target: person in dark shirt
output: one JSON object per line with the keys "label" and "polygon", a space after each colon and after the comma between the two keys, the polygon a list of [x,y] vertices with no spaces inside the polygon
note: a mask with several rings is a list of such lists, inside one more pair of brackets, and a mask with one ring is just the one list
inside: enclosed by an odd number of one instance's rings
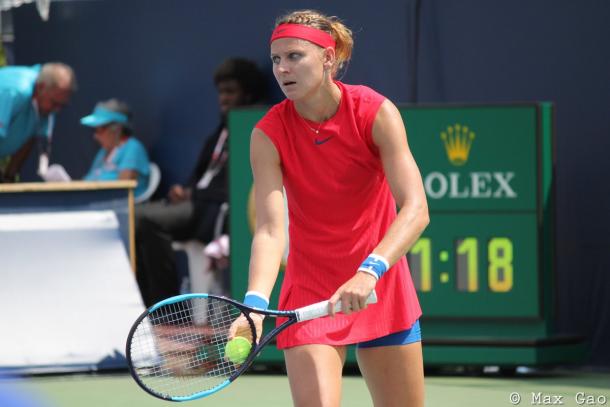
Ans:
{"label": "person in dark shirt", "polygon": [[200,154],[196,165],[186,185],[172,185],[166,199],[137,205],[135,211],[136,259],[136,272],[137,280],[145,305],[150,306],[161,300],[179,293],[179,284],[171,242],[196,239],[206,244],[213,240],[216,221],[221,205],[228,200],[228,134],[226,119],[229,110],[235,107],[259,103],[263,99],[266,88],[264,76],[255,63],[242,58],[232,58],[223,62],[217,69],[214,75],[214,80],[218,93],[218,101],[222,119],[215,131],[207,140]]}

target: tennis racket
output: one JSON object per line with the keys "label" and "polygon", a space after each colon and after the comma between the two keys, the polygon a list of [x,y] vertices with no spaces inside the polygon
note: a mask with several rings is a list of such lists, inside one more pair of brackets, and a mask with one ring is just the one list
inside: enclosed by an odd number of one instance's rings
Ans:
{"label": "tennis racket", "polygon": [[[135,321],[128,335],[126,350],[128,365],[132,376],[145,391],[154,396],[168,401],[188,401],[211,395],[227,386],[248,369],[254,359],[271,340],[288,327],[294,324],[328,315],[328,300],[290,311],[264,310],[250,307],[226,297],[204,294],[186,294],[169,298],[158,303],[147,310]],[[241,321],[236,335],[246,338],[252,345],[246,355],[235,363],[225,353],[230,327],[240,317]],[[287,319],[283,323],[258,340],[254,322],[249,313]],[[367,300],[367,304],[378,302],[374,290]],[[336,312],[341,312],[341,305],[339,301],[334,308]]]}

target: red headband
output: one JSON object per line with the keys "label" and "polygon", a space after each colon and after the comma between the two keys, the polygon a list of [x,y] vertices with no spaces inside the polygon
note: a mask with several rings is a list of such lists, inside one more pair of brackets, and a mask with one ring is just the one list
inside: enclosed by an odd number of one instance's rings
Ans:
{"label": "red headband", "polygon": [[303,39],[311,42],[323,48],[332,47],[334,50],[336,43],[332,36],[328,33],[324,31],[311,27],[299,24],[286,24],[288,23],[278,25],[273,32],[271,38],[270,43],[278,39],[287,37]]}

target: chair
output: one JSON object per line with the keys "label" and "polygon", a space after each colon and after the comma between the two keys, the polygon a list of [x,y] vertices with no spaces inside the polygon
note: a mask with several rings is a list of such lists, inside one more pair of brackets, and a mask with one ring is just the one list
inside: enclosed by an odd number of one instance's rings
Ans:
{"label": "chair", "polygon": [[147,189],[141,194],[134,199],[135,204],[140,203],[149,200],[159,186],[161,178],[161,173],[160,169],[158,165],[150,161],[149,168],[149,180]]}

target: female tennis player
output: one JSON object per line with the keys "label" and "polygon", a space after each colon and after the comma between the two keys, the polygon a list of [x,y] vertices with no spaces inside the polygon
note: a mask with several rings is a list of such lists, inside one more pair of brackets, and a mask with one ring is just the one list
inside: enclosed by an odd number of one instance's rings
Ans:
{"label": "female tennis player", "polygon": [[[244,303],[265,309],[277,276],[285,244],[283,186],[288,200],[290,247],[278,309],[292,309],[329,298],[332,306],[341,300],[344,311],[332,316],[295,325],[279,335],[277,344],[284,352],[294,404],[298,406],[339,406],[341,396],[341,379],[347,344],[356,344],[358,363],[376,406],[422,406],[424,398],[422,351],[418,318],[422,314],[404,255],[429,223],[428,210],[420,173],[407,144],[406,133],[399,111],[389,100],[368,87],[348,85],[336,80],[336,75],[350,58],[353,44],[351,32],[338,18],[325,16],[315,11],[295,11],[278,19],[269,43],[274,75],[287,99],[273,107],[256,125],[251,138],[251,161],[255,183],[256,228],[253,240],[248,290]],[[365,300],[374,288],[380,302],[366,307]]]}

